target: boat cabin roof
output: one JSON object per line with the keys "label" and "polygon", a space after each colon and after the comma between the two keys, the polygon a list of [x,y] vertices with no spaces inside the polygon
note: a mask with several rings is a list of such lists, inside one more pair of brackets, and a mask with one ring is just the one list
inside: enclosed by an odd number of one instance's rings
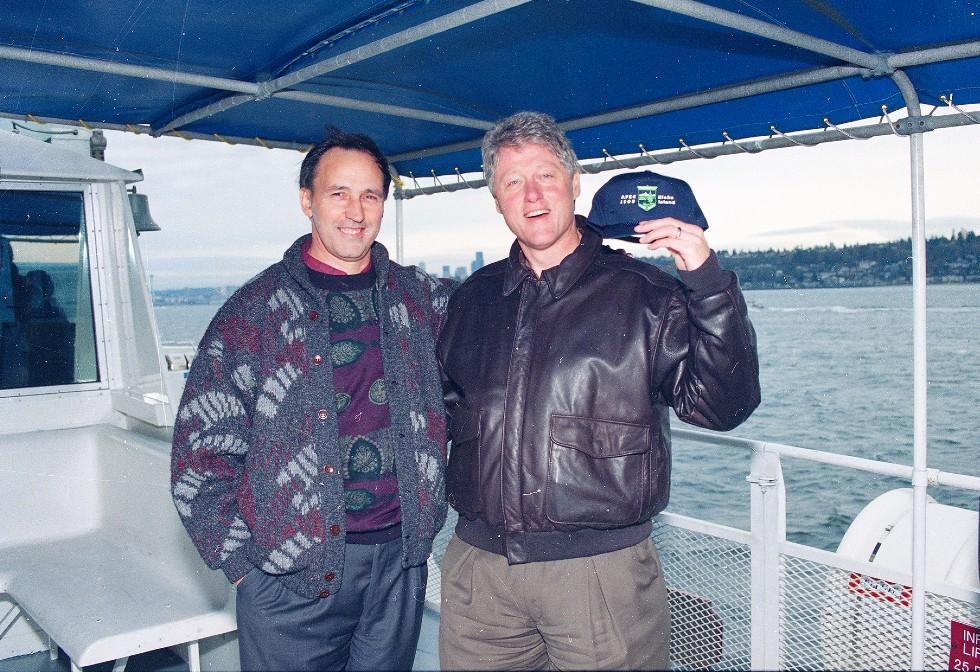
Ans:
{"label": "boat cabin roof", "polygon": [[130,183],[141,181],[144,177],[139,173],[125,170],[75,151],[9,132],[0,131],[0,178],[22,180],[101,182],[119,181]]}

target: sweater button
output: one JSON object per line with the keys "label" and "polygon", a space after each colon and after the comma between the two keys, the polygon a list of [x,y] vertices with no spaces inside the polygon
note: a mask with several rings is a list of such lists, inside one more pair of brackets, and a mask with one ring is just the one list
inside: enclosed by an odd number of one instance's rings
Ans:
{"label": "sweater button", "polygon": [[323,358],[321,355],[317,354],[312,357],[312,363],[316,366],[318,366],[322,364]]}
{"label": "sweater button", "polygon": [[335,468],[332,464],[328,464],[323,467],[324,474],[330,475],[334,473],[335,472]]}
{"label": "sweater button", "polygon": [[325,409],[321,409],[317,411],[317,416],[319,420],[324,421],[329,417],[328,411]]}
{"label": "sweater button", "polygon": [[332,536],[339,536],[341,531],[341,527],[337,524],[333,524],[330,528],[330,532]]}
{"label": "sweater button", "polygon": [[315,310],[311,310],[308,315],[310,320],[312,321],[316,321],[318,319],[319,315],[317,311]]}
{"label": "sweater button", "polygon": [[331,593],[330,590],[326,589],[319,592],[319,597],[321,598],[325,598],[329,597]]}
{"label": "sweater button", "polygon": [[332,572],[327,572],[324,576],[324,580],[328,582],[334,581],[335,577],[335,573],[331,571]]}

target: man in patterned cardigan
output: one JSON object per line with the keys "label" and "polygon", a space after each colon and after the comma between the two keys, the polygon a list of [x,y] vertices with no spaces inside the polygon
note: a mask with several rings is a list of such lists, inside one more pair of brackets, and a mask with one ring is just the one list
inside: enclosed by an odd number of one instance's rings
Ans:
{"label": "man in patterned cardigan", "polygon": [[172,461],[173,499],[186,528],[208,566],[221,569],[236,587],[242,670],[410,669],[419,634],[431,541],[444,522],[445,419],[434,345],[443,324],[450,288],[415,269],[392,263],[377,237],[391,179],[386,159],[371,139],[334,130],[305,157],[300,174],[300,202],[313,231],[295,242],[280,260],[240,288],[218,312],[204,336],[188,378],[174,430]]}

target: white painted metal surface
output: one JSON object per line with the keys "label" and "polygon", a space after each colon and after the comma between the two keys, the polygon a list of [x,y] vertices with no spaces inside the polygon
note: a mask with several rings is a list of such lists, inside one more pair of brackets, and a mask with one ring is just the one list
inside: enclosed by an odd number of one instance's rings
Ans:
{"label": "white painted metal surface", "polygon": [[9,132],[3,131],[0,135],[0,155],[2,155],[2,179],[7,180],[35,180],[58,181],[100,182],[120,181],[128,184],[143,180],[140,174],[125,170],[67,149]]}
{"label": "white painted metal surface", "polygon": [[[0,187],[11,203],[72,202],[79,213],[58,219],[46,211],[15,224],[4,243],[13,251],[13,260],[68,274],[60,299],[76,307],[59,318],[72,337],[45,343],[46,352],[65,355],[74,367],[60,379],[17,377],[24,366],[34,371],[27,338],[10,329],[51,328],[12,313],[4,320],[5,345],[14,362],[0,392],[0,519],[0,657],[61,648],[71,659],[73,669],[105,661],[117,661],[113,669],[122,669],[128,656],[173,645],[185,645],[235,630],[233,591],[223,576],[207,568],[187,536],[171,501],[169,428],[173,419],[153,312],[125,186],[142,176],[36,140],[0,131]],[[192,667],[200,668],[197,644],[187,649]],[[24,283],[24,273],[11,265],[3,269]]]}
{"label": "white painted metal surface", "polygon": [[0,436],[0,522],[0,588],[80,667],[169,646],[188,643],[235,630],[233,590],[222,575],[207,569],[188,538],[170,500],[169,444],[114,427],[104,426]]}
{"label": "white painted metal surface", "polygon": [[[849,526],[836,552],[847,558],[872,562],[877,566],[912,574],[912,564],[908,549],[912,547],[913,529],[913,491],[907,487],[881,494],[865,507]],[[944,582],[980,592],[977,568],[978,531],[978,512],[941,504],[929,497],[925,508],[928,524],[925,537],[926,561],[926,582]]]}

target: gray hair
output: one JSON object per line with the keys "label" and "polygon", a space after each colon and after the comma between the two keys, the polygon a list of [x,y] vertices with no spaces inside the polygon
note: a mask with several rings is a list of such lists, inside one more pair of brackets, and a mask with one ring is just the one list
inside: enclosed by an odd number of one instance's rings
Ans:
{"label": "gray hair", "polygon": [[547,114],[537,112],[521,111],[499,121],[485,135],[482,144],[482,156],[484,175],[491,193],[493,193],[493,177],[497,162],[499,150],[506,146],[518,146],[530,143],[539,144],[551,150],[571,176],[578,172],[578,161],[570,142],[555,120]]}

